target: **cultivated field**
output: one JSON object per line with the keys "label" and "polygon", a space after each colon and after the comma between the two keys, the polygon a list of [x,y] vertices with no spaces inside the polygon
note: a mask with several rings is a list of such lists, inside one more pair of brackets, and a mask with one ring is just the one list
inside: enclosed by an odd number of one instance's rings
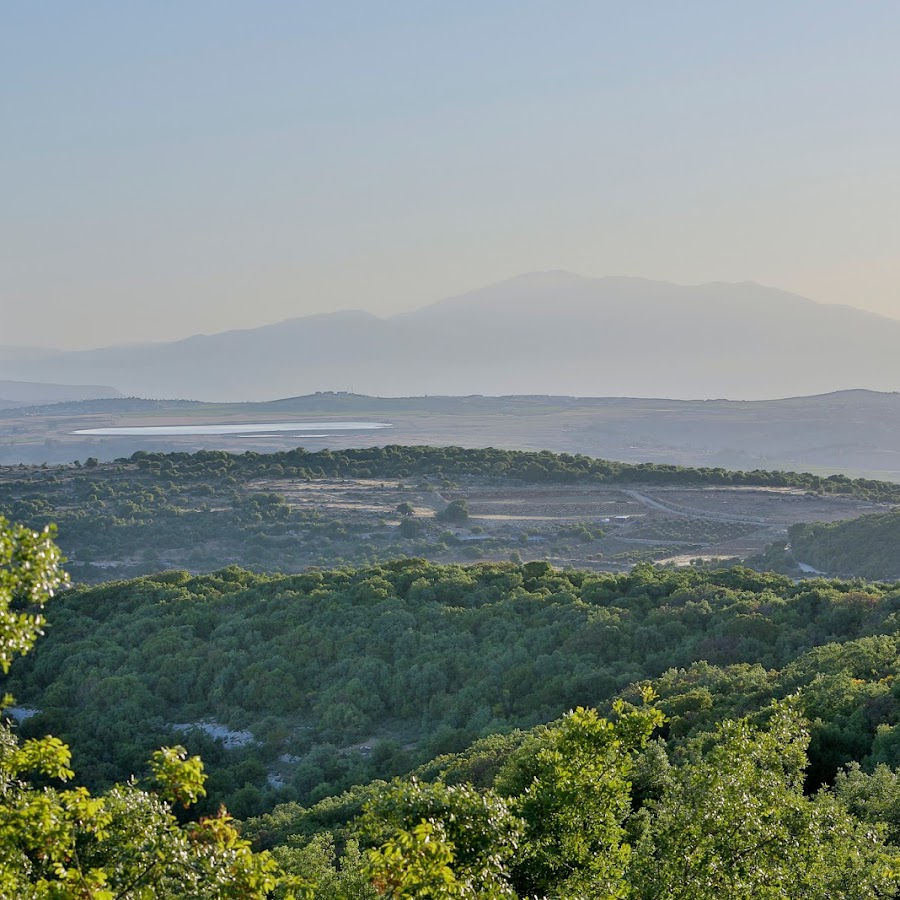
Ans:
{"label": "cultivated field", "polygon": [[[464,483],[439,485],[360,480],[308,482],[261,480],[247,487],[279,492],[293,508],[316,510],[319,516],[355,526],[356,540],[376,541],[399,526],[398,505],[409,503],[431,542],[425,556],[442,561],[503,560],[517,553],[523,560],[546,559],[557,565],[618,569],[643,560],[673,560],[683,564],[693,558],[727,558],[752,556],[786,535],[787,527],[797,522],[834,521],[886,509],[886,505],[839,497],[812,495],[790,489],[726,488],[673,489],[584,486],[495,486],[472,479]],[[451,500],[466,500],[470,518],[462,525],[447,525],[434,518]]]}

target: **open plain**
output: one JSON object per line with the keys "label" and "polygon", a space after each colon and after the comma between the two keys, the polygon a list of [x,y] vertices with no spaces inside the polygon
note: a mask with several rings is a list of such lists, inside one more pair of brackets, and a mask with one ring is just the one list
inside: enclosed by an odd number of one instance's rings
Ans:
{"label": "open plain", "polygon": [[[325,393],[261,403],[224,404],[128,399],[95,400],[0,411],[0,463],[62,463],[89,457],[109,460],[141,451],[220,449],[232,452],[286,450],[301,444],[310,450],[394,444],[548,450],[633,462],[673,463],[686,466],[840,473],[900,482],[900,394],[845,390],[834,394],[764,401],[676,400],[534,396],[377,398],[351,394]],[[256,434],[158,435],[148,431],[135,435],[105,436],[76,434],[86,429],[176,426],[229,426],[306,421],[327,426],[311,435],[271,432]],[[347,421],[390,425],[379,430],[338,430]]]}

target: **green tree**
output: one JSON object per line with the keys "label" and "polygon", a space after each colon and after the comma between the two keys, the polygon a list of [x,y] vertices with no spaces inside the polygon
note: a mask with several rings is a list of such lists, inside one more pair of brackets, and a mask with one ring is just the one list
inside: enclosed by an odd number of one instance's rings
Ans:
{"label": "green tree", "polygon": [[419,520],[412,518],[405,518],[400,521],[399,528],[399,532],[402,537],[409,539],[418,537],[423,532],[423,526]]}
{"label": "green tree", "polygon": [[53,541],[54,531],[49,527],[38,533],[19,525],[10,525],[5,518],[0,517],[0,668],[6,673],[15,657],[26,653],[32,648],[37,637],[41,635],[45,620],[41,613],[45,604],[64,581],[66,576],[60,569],[60,554]]}
{"label": "green tree", "polygon": [[659,801],[648,803],[646,828],[636,850],[630,876],[639,900],[762,900],[789,897],[810,900],[874,900],[897,895],[898,861],[896,851],[886,848],[879,827],[858,822],[833,795],[825,791],[810,799],[802,792],[809,735],[804,721],[790,705],[775,705],[767,728],[761,729],[744,720],[724,722],[712,735],[694,740],[687,763],[675,769]]}
{"label": "green tree", "polygon": [[[600,717],[595,710],[579,708],[569,714],[533,746],[526,745],[499,776],[497,786],[501,793],[513,793],[516,798],[511,806],[525,822],[524,839],[513,865],[513,882],[522,895],[555,898],[617,898],[627,896],[624,878],[632,850],[626,838],[625,822],[631,810],[631,773],[635,751],[644,745],[655,728],[663,724],[663,716],[656,708],[628,709],[619,701],[615,706],[616,722]],[[648,703],[654,696],[647,690],[644,698]]]}
{"label": "green tree", "polygon": [[283,845],[274,848],[272,854],[284,871],[301,876],[315,887],[315,900],[376,900],[382,895],[371,883],[367,861],[356,839],[350,838],[344,841],[339,863],[333,834],[324,832],[314,836],[308,843],[303,844],[297,838],[293,839],[290,846]]}
{"label": "green tree", "polygon": [[518,847],[523,823],[512,814],[506,801],[490,790],[480,792],[468,785],[448,786],[442,783],[425,784],[413,779],[408,782],[396,781],[367,806],[361,825],[368,838],[381,844],[368,855],[369,870],[373,881],[386,896],[397,898],[467,898],[483,900],[511,900],[516,896],[509,883],[509,864]]}
{"label": "green tree", "polygon": [[891,843],[900,845],[900,773],[883,764],[877,765],[870,775],[863,772],[859,763],[853,762],[843,771],[839,772],[835,781],[834,792],[843,804],[860,820],[873,823],[884,823],[887,827],[888,838]]}
{"label": "green tree", "polygon": [[370,852],[368,860],[368,871],[379,895],[394,900],[456,900],[460,898],[493,897],[494,894],[475,894],[476,886],[460,882],[453,870],[454,846],[448,839],[441,824],[423,821],[409,829],[402,829],[393,835],[379,848]]}
{"label": "green tree", "polygon": [[469,516],[468,506],[465,500],[461,499],[457,499],[452,501],[441,511],[435,516],[438,521],[447,522],[453,524],[460,524],[468,520]]}
{"label": "green tree", "polygon": [[[188,805],[204,794],[202,763],[179,748],[164,749],[154,756],[152,767],[157,791],[141,790],[134,782],[116,786],[101,796],[91,796],[86,789],[56,787],[72,778],[69,748],[53,736],[20,743],[7,725],[0,729],[0,896],[5,898],[69,900],[161,900],[165,898],[262,898],[270,895],[279,884],[277,863],[267,854],[253,854],[248,842],[242,839],[226,813],[181,825],[171,810],[172,801]],[[34,532],[0,518],[0,667],[7,671],[13,658],[30,650],[44,623],[41,610],[65,580],[50,529]],[[31,779],[36,776],[48,785],[40,787]]]}

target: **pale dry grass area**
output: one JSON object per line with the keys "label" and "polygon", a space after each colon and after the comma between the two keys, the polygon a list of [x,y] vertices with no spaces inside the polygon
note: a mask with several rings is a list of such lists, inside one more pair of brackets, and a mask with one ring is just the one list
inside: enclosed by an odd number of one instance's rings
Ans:
{"label": "pale dry grass area", "polygon": [[[459,543],[434,556],[442,561],[472,561],[476,545],[482,559],[506,559],[514,549],[525,559],[545,558],[557,564],[620,569],[640,559],[688,564],[692,559],[742,558],[759,553],[774,541],[786,538],[787,527],[795,522],[834,521],[891,508],[887,505],[834,496],[819,496],[792,489],[732,488],[657,488],[618,486],[493,485],[474,478],[446,487],[368,479],[330,479],[308,482],[285,479],[260,480],[247,486],[253,490],[278,491],[294,508],[312,510],[322,517],[375,528],[397,526],[402,518],[396,507],[409,502],[416,517],[433,532],[451,533]],[[465,499],[469,512],[469,521],[457,526],[436,523],[433,518],[450,500]]]}

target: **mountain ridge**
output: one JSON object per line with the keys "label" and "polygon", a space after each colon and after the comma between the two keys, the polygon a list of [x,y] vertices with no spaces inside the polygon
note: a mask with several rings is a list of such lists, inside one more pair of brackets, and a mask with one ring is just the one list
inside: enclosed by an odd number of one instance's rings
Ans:
{"label": "mountain ridge", "polygon": [[126,394],[231,400],[254,400],[326,390],[352,390],[391,397],[415,393],[462,395],[666,396],[681,399],[805,396],[853,387],[889,392],[900,387],[900,362],[892,359],[900,334],[900,321],[850,307],[825,304],[789,292],[751,282],[713,282],[692,286],[625,276],[592,278],[556,270],[518,276],[386,318],[356,308],[293,318],[255,328],[196,335],[175,341],[64,352],[8,353],[0,347],[0,378],[117,384]]}
{"label": "mountain ridge", "polygon": [[13,409],[23,407],[40,406],[64,402],[77,402],[85,400],[108,399],[119,399],[123,395],[114,388],[106,385],[82,384],[55,384],[43,382],[30,382],[14,380],[0,380],[0,409]]}

